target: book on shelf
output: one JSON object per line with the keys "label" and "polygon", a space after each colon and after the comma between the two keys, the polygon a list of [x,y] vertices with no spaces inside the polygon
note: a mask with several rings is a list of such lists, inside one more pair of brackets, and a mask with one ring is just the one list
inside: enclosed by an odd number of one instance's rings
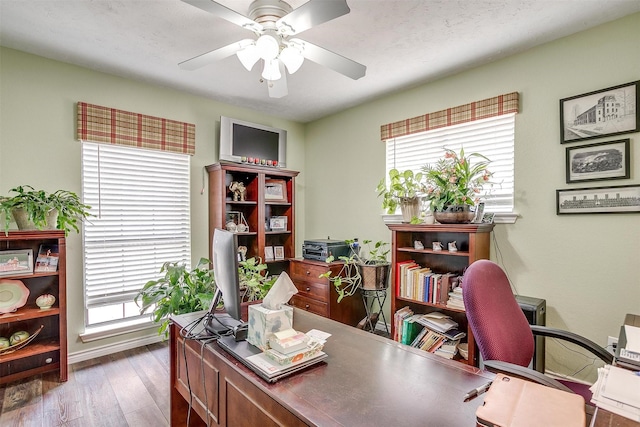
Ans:
{"label": "book on shelf", "polygon": [[433,312],[422,315],[419,319],[418,322],[427,327],[437,332],[442,333],[458,327],[458,323],[453,320],[448,316],[442,313],[438,312]]}
{"label": "book on shelf", "polygon": [[402,339],[401,342],[408,345],[412,343],[413,341],[423,328],[423,326],[416,321],[422,316],[419,314],[414,314],[404,318],[403,323]]}
{"label": "book on shelf", "polygon": [[39,250],[38,255],[35,264],[34,272],[53,272],[57,271],[58,265],[59,253],[59,249],[57,244],[41,244]]}
{"label": "book on shelf", "polygon": [[414,314],[412,310],[407,306],[401,308],[394,313],[394,334],[393,339],[396,341],[401,342],[402,337],[402,333],[404,318],[410,316]]}

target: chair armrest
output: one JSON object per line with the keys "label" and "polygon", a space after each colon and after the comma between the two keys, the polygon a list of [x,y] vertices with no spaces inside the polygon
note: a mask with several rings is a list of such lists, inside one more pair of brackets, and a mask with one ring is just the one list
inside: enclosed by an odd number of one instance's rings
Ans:
{"label": "chair armrest", "polygon": [[586,338],[576,334],[566,331],[549,327],[536,325],[530,325],[532,331],[534,335],[556,338],[571,342],[584,348],[592,353],[608,364],[613,364],[613,355],[606,351],[605,349],[594,342]]}
{"label": "chair armrest", "polygon": [[488,361],[483,361],[484,367],[488,371],[496,373],[501,373],[526,380],[557,389],[568,392],[575,393],[569,388],[556,380],[549,377],[537,371],[518,365],[506,362],[495,360],[486,360]]}

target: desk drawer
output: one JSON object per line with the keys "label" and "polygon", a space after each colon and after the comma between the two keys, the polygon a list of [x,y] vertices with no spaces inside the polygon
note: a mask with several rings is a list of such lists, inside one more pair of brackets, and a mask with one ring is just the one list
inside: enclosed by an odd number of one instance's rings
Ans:
{"label": "desk drawer", "polygon": [[328,279],[319,278],[320,275],[325,273],[331,269],[329,265],[318,264],[314,264],[306,262],[290,262],[290,274],[291,278],[295,283],[296,281],[309,280],[315,282],[324,283],[328,284]]}
{"label": "desk drawer", "polygon": [[322,283],[314,283],[310,281],[306,280],[299,280],[293,282],[301,295],[308,298],[326,303],[329,299],[329,291],[328,284]]}
{"label": "desk drawer", "polygon": [[290,299],[290,304],[295,307],[305,310],[324,317],[329,317],[328,304],[323,302],[312,299],[299,295],[295,295]]}

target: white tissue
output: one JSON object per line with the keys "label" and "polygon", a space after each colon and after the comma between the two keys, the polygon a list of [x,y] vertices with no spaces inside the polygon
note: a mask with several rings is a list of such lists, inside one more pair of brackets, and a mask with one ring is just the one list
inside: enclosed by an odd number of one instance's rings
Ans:
{"label": "white tissue", "polygon": [[297,289],[286,272],[282,272],[272,287],[264,298],[262,304],[266,308],[272,310],[277,310],[281,308],[283,304],[287,303],[291,297],[299,291]]}

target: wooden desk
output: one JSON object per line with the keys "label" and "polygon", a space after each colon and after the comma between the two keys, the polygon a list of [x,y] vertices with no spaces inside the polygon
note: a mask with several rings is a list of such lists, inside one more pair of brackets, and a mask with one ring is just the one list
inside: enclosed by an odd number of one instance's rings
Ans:
{"label": "wooden desk", "polygon": [[[270,426],[274,425],[295,426],[372,426],[376,425],[411,426],[425,425],[442,426],[475,426],[475,411],[483,402],[482,396],[463,404],[463,396],[471,389],[482,385],[493,378],[493,374],[408,347],[389,340],[298,309],[294,309],[294,328],[304,332],[315,328],[332,334],[324,348],[328,356],[326,364],[322,364],[273,384],[266,383],[214,343],[202,346],[199,342],[191,340],[184,341],[178,333],[182,327],[202,313],[178,316],[172,319],[171,332],[171,426],[185,426],[189,403],[192,399],[191,426],[203,426],[208,412],[210,425],[231,426]],[[193,393],[191,399],[188,384]]]}

